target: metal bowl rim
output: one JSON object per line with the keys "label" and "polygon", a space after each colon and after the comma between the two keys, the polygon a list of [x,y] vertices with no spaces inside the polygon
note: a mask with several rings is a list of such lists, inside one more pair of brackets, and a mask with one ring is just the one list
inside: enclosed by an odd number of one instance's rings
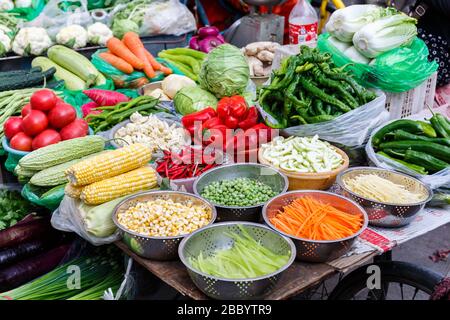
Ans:
{"label": "metal bowl rim", "polygon": [[[326,244],[336,243],[348,240],[358,237],[368,226],[369,220],[368,216],[364,208],[351,199],[331,192],[319,190],[294,190],[277,196],[268,201],[265,205],[262,210],[262,216],[266,224],[279,233],[289,238],[297,240],[311,243],[315,243]],[[271,202],[282,196],[296,193],[316,193],[325,194],[340,198],[350,203],[359,209],[363,216],[364,221],[362,226],[357,232],[350,236],[343,238],[332,240],[314,240],[293,236],[279,230],[270,222],[267,216],[267,208]]]}
{"label": "metal bowl rim", "polygon": [[[242,221],[229,221],[227,222],[222,222],[209,225],[197,230],[190,234],[185,237],[180,243],[178,249],[178,254],[181,261],[185,266],[186,268],[195,273],[202,276],[214,279],[214,280],[230,282],[248,282],[262,280],[266,279],[279,274],[283,272],[289,268],[295,260],[297,254],[295,245],[291,239],[283,235],[276,232],[270,228],[262,224],[250,222]],[[244,225],[256,227],[260,228],[265,229],[279,236],[286,241],[290,248],[291,252],[289,259],[283,267],[272,273],[263,276],[252,278],[233,279],[217,277],[209,274],[204,273],[195,269],[189,265],[185,258],[183,254],[183,250],[187,242],[196,234],[211,228],[219,227],[226,225]]]}
{"label": "metal bowl rim", "polygon": [[[433,195],[433,191],[429,188],[430,187],[418,179],[405,173],[393,170],[375,167],[368,167],[361,166],[349,168],[339,173],[336,179],[337,184],[344,190],[354,196],[362,199],[368,201],[372,202],[376,204],[393,206],[400,207],[424,205],[432,199]],[[419,202],[415,203],[403,204],[384,202],[382,202],[364,197],[352,191],[345,187],[342,177],[347,173],[352,171],[365,170],[369,170],[367,169],[375,171],[383,171],[402,176],[409,178],[413,180],[424,187],[428,194],[427,198]]]}
{"label": "metal bowl rim", "polygon": [[[176,194],[183,195],[195,198],[202,201],[211,208],[211,218],[209,223],[204,227],[209,226],[213,224],[217,217],[217,212],[213,204],[205,199],[197,195],[191,193],[179,191],[161,190],[156,190],[154,191],[146,191],[134,194],[122,200],[114,209],[112,216],[113,221],[117,228],[124,232],[132,235],[138,237],[154,240],[163,240],[178,239],[183,238],[191,234],[186,234],[175,236],[162,236],[160,237],[143,235],[127,229],[120,224],[117,220],[118,208],[128,201],[144,195],[153,194],[159,195]],[[202,227],[195,231],[205,228]]]}
{"label": "metal bowl rim", "polygon": [[[230,163],[232,164],[227,164],[216,167],[205,172],[201,175],[197,177],[198,178],[194,181],[193,188],[194,194],[201,197],[197,189],[197,185],[203,176],[217,170],[233,166],[247,166],[262,167],[270,169],[274,171],[281,176],[284,181],[284,188],[280,191],[278,195],[286,193],[288,189],[289,185],[289,181],[286,175],[280,171],[276,168],[264,164],[254,163]],[[215,206],[222,209],[252,209],[262,207],[265,203],[260,203],[256,205],[250,206],[226,206],[222,205],[209,201],[211,203]]]}

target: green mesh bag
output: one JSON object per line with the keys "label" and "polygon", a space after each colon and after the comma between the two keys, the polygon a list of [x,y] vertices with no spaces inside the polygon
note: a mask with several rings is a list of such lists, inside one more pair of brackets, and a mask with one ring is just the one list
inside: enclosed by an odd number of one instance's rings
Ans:
{"label": "green mesh bag", "polygon": [[350,70],[355,74],[355,78],[362,86],[373,88],[377,88],[387,92],[403,92],[417,87],[427,79],[437,70],[438,66],[436,61],[428,62],[428,49],[425,43],[417,37],[414,40],[409,46],[401,47],[391,50],[379,56],[372,62],[368,65],[354,62],[347,57],[330,42],[328,40],[330,34],[326,33],[319,36],[317,46],[321,52],[327,52],[331,54],[334,62],[338,67],[348,65],[346,69]]}

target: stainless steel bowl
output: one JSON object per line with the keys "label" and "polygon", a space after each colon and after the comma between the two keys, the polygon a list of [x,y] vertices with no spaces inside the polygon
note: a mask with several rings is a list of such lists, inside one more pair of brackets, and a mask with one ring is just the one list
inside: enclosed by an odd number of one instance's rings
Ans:
{"label": "stainless steel bowl", "polygon": [[[339,187],[339,193],[355,201],[365,209],[368,215],[370,225],[381,227],[399,227],[409,224],[414,218],[417,213],[423,209],[425,205],[433,196],[431,189],[426,185],[417,179],[405,174],[391,170],[373,167],[354,167],[340,173],[337,178],[337,183]],[[343,181],[347,178],[351,178],[363,174],[375,174],[382,178],[392,181],[394,183],[402,185],[408,190],[423,195],[424,200],[418,203],[404,204],[384,203],[362,197],[346,188]]]}
{"label": "stainless steel bowl", "polygon": [[[211,183],[217,181],[230,180],[238,178],[251,178],[266,184],[272,188],[276,193],[283,193],[287,191],[289,183],[287,177],[276,169],[266,165],[251,163],[240,163],[236,164],[224,165],[210,170],[204,173],[194,182],[193,189],[195,194],[200,196],[204,188]],[[259,221],[262,207],[264,203],[251,206],[240,207],[234,206],[226,206],[214,203],[217,210],[217,221],[251,221],[255,222]]]}
{"label": "stainless steel bowl", "polygon": [[[197,231],[183,239],[179,247],[178,251],[180,259],[187,269],[192,280],[198,288],[208,296],[215,299],[237,300],[248,299],[258,299],[270,293],[281,276],[284,271],[292,264],[295,258],[296,252],[295,246],[291,240],[275,232],[264,225],[247,222],[224,222],[208,226]],[[225,234],[228,232],[233,232],[240,233],[239,225],[243,225],[251,236],[261,243],[264,247],[278,254],[286,254],[290,252],[290,258],[286,264],[275,272],[261,277],[245,279],[229,279],[217,277],[203,273],[193,268],[189,262],[189,258],[197,258],[200,252],[206,257],[213,255],[216,250],[229,248],[233,246],[233,240]]]}
{"label": "stainless steel bowl", "polygon": [[[309,262],[322,262],[331,261],[343,255],[348,252],[356,238],[366,229],[368,222],[368,218],[366,213],[363,208],[351,200],[339,195],[330,192],[314,190],[299,190],[285,193],[273,198],[264,206],[262,215],[265,223],[278,232],[292,239],[296,247],[297,251],[296,259]],[[353,235],[342,239],[326,241],[313,240],[296,237],[278,230],[269,220],[285,206],[288,205],[297,198],[306,196],[309,196],[315,199],[323,202],[332,204],[333,206],[350,214],[361,214],[364,220],[361,229]]]}
{"label": "stainless steel bowl", "polygon": [[125,199],[116,206],[112,217],[114,222],[122,235],[122,241],[136,254],[145,258],[156,260],[172,260],[177,259],[177,251],[179,243],[186,235],[167,237],[152,237],[139,234],[127,229],[120,224],[117,219],[117,215],[140,202],[153,200],[159,198],[171,199],[176,202],[180,202],[189,200],[198,205],[205,205],[211,209],[211,220],[208,224],[212,224],[216,218],[216,211],[213,205],[200,197],[185,192],[169,191],[149,191],[133,195]]}

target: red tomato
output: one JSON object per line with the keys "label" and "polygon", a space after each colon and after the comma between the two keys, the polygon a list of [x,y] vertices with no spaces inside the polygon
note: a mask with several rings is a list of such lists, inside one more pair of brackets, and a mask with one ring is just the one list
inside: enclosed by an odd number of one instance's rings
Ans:
{"label": "red tomato", "polygon": [[18,116],[12,116],[4,123],[3,130],[5,135],[8,140],[11,140],[13,136],[20,132],[22,132],[22,127],[21,129],[22,123],[22,118]]}
{"label": "red tomato", "polygon": [[10,141],[10,145],[12,149],[23,151],[32,151],[32,143],[33,139],[22,132],[18,132]]}
{"label": "red tomato", "polygon": [[31,110],[29,114],[28,115],[24,117],[22,124],[22,128],[25,133],[29,136],[35,136],[37,135],[47,128],[48,124],[48,121],[46,115],[42,111],[36,110]]}
{"label": "red tomato", "polygon": [[54,92],[48,89],[44,89],[37,91],[31,96],[30,100],[31,108],[35,110],[47,111],[53,108],[55,105],[58,99]]}
{"label": "red tomato", "polygon": [[53,144],[57,143],[61,141],[61,137],[59,133],[56,131],[52,129],[47,129],[43,131],[33,139],[32,144],[32,146],[33,150],[34,150]]}
{"label": "red tomato", "polygon": [[76,117],[76,112],[74,108],[70,105],[63,102],[58,102],[55,107],[50,110],[48,114],[48,119],[51,126],[55,128],[62,128],[74,121]]}
{"label": "red tomato", "polygon": [[21,116],[24,117],[31,111],[31,104],[29,103],[27,104],[23,107],[21,112]]}
{"label": "red tomato", "polygon": [[67,140],[75,138],[82,137],[86,136],[88,133],[88,125],[86,121],[78,118],[60,130],[60,133],[62,140]]}

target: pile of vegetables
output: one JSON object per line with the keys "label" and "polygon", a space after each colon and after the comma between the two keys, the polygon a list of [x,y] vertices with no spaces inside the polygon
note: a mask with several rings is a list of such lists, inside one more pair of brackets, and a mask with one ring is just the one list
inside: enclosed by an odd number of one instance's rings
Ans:
{"label": "pile of vegetables", "polygon": [[343,158],[328,142],[319,140],[317,135],[313,137],[300,137],[292,136],[286,138],[279,136],[274,138],[271,143],[261,145],[262,151],[261,157],[263,161],[288,172],[297,173],[315,173],[332,171],[340,167],[343,163]]}
{"label": "pile of vegetables", "polygon": [[344,68],[336,68],[328,54],[322,54],[316,49],[312,49],[307,46],[301,46],[299,55],[292,56],[283,61],[280,69],[275,71],[268,86],[262,88],[259,97],[259,104],[266,113],[274,119],[265,119],[267,124],[274,128],[284,128],[292,126],[330,121],[343,114],[359,107],[375,99],[376,95],[357,84],[350,73],[344,72]]}
{"label": "pile of vegetables", "polygon": [[51,227],[50,221],[49,217],[41,217],[32,215],[28,215],[11,227],[0,231],[0,292],[12,289],[38,277],[54,269],[60,262],[70,247],[63,238],[61,234]]}
{"label": "pile of vegetables", "polygon": [[4,123],[3,128],[4,133],[12,149],[23,151],[29,151],[38,149],[65,140],[86,136],[88,133],[88,124],[82,119],[77,119],[75,109],[70,105],[62,101],[52,90],[47,89],[43,89],[34,92],[30,98],[30,103],[24,106],[21,112],[21,116],[12,116]]}
{"label": "pile of vegetables", "polygon": [[266,202],[278,194],[268,185],[255,179],[247,178],[236,178],[236,179],[216,181],[209,184],[201,191],[201,196],[215,203],[220,205],[241,207],[252,206]]}
{"label": "pile of vegetables", "polygon": [[213,26],[205,26],[207,27],[202,27],[198,29],[197,35],[193,36],[190,40],[189,45],[190,49],[201,51],[205,53],[208,53],[216,47],[220,45],[225,43],[225,39],[223,37],[220,33],[218,28]]}
{"label": "pile of vegetables", "polygon": [[154,115],[143,116],[139,112],[135,112],[130,117],[130,122],[117,130],[114,136],[117,140],[118,145],[123,146],[135,143],[142,143],[148,146],[152,149],[171,150],[177,152],[182,150],[183,146],[190,145],[191,141],[190,137],[186,135],[185,131],[178,123],[174,122],[170,124],[166,121]]}
{"label": "pile of vegetables", "polygon": [[29,202],[22,198],[19,191],[11,190],[4,188],[0,190],[0,230],[10,227],[14,225],[21,220],[34,209]]}
{"label": "pile of vegetables", "polygon": [[[121,257],[117,249],[113,247],[100,247],[94,249],[78,258],[72,259],[61,265],[39,278],[14,289],[0,294],[0,299],[17,300],[101,300],[104,296],[104,292],[109,289],[116,291],[119,287],[123,279],[123,269],[121,261]],[[68,272],[70,266],[77,266],[80,271],[80,288],[74,288],[67,285],[70,283],[73,273]]]}
{"label": "pile of vegetables", "polygon": [[351,214],[334,207],[331,203],[325,203],[314,198],[305,196],[296,199],[288,205],[284,206],[280,212],[270,218],[270,222],[279,230],[285,233],[295,237],[311,240],[339,240],[351,236],[360,230],[363,224],[363,216]]}
{"label": "pile of vegetables", "polygon": [[277,254],[266,248],[258,241],[251,236],[244,226],[239,225],[239,232],[226,233],[226,236],[233,240],[233,247],[226,249],[219,249],[209,256],[205,257],[201,251],[197,258],[190,258],[189,261],[192,267],[203,273],[227,279],[246,279],[260,277],[275,272],[288,263],[290,254],[283,255]]}
{"label": "pile of vegetables", "polygon": [[156,161],[157,166],[156,171],[163,177],[172,180],[191,178],[196,177],[209,170],[219,165],[219,160],[216,156],[216,152],[213,148],[210,152],[203,149],[196,149],[190,146],[186,146],[178,153],[164,150],[164,156]]}
{"label": "pile of vegetables", "polygon": [[250,76],[255,77],[268,77],[271,73],[271,69],[273,59],[274,61],[274,56],[275,50],[281,45],[275,42],[256,42],[246,45],[242,50],[247,59],[249,65],[250,71]]}
{"label": "pile of vegetables", "polygon": [[163,50],[158,53],[159,57],[174,65],[176,67],[185,75],[195,81],[199,81],[198,76],[200,72],[201,66],[207,55],[202,52],[187,48],[174,48],[172,49]]}
{"label": "pile of vegetables", "polygon": [[411,170],[423,175],[433,174],[450,167],[450,120],[441,114],[437,113],[430,118],[429,122],[404,119],[394,121],[388,124],[376,132],[372,138],[372,146],[376,150],[378,155],[395,161]]}
{"label": "pile of vegetables", "polygon": [[33,67],[39,67],[43,70],[56,69],[54,76],[56,80],[63,80],[66,88],[70,90],[83,90],[93,86],[98,86],[106,84],[106,79],[95,67],[88,59],[79,53],[71,49],[61,45],[55,45],[50,48],[47,53],[48,58],[44,57],[37,57],[33,59],[32,64]]}
{"label": "pile of vegetables", "polygon": [[[104,106],[89,109],[92,111],[84,118],[89,124],[89,126],[93,129],[95,133],[108,130],[117,124],[127,119],[136,112],[138,112],[143,116],[147,116],[154,113],[161,112],[168,112],[168,110],[162,107],[158,106],[159,100],[148,96],[140,96],[140,97],[127,101],[121,102],[113,106]],[[91,112],[93,111],[102,111],[99,113]]]}
{"label": "pile of vegetables", "polygon": [[156,70],[166,75],[170,74],[174,71],[158,62],[153,56],[144,46],[138,34],[134,32],[126,32],[121,40],[115,37],[110,38],[106,43],[106,45],[109,51],[99,53],[99,57],[117,69],[126,74],[130,74],[137,70],[142,71],[149,79],[156,77]]}
{"label": "pile of vegetables", "polygon": [[395,48],[402,46],[409,45],[416,36],[417,32],[416,24],[417,20],[398,11],[392,7],[384,8],[374,5],[353,5],[335,11],[331,16],[326,26],[327,31],[334,37],[329,40],[335,47],[343,52],[347,57],[356,62],[365,64],[369,64],[371,59]]}

